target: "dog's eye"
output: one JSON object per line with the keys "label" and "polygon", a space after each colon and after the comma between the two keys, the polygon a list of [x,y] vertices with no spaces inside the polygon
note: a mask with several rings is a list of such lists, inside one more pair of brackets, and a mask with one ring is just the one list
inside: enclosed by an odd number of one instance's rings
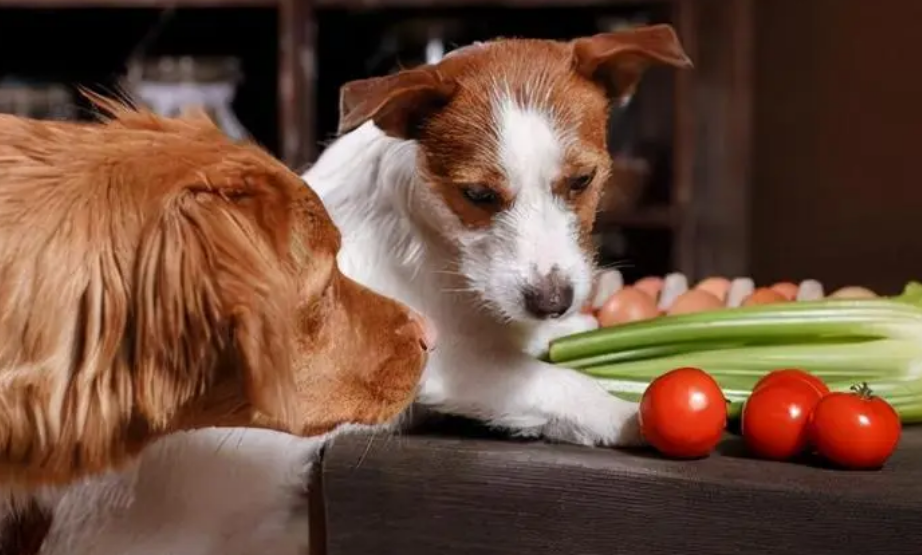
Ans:
{"label": "dog's eye", "polygon": [[461,189],[462,193],[467,200],[476,205],[483,206],[493,205],[499,202],[500,198],[497,192],[487,187],[474,185],[475,186],[466,186]]}
{"label": "dog's eye", "polygon": [[587,174],[572,177],[567,179],[567,186],[569,191],[573,193],[579,193],[585,190],[590,186],[594,179],[596,173],[592,172]]}

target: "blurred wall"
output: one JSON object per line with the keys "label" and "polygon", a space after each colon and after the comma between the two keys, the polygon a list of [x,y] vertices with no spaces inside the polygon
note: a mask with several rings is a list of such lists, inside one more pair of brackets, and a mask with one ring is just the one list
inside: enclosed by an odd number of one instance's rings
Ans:
{"label": "blurred wall", "polygon": [[922,0],[757,0],[756,9],[754,189],[752,193],[751,263],[756,281],[815,277],[830,286],[859,282],[886,291],[897,291],[908,278],[922,279],[922,87]]}

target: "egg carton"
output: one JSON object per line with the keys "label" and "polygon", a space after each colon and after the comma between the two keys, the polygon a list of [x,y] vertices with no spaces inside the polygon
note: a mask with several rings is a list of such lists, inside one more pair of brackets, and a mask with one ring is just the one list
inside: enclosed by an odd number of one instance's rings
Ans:
{"label": "egg carton", "polygon": [[[789,301],[811,301],[826,298],[823,284],[813,279],[806,279],[797,284],[790,283],[776,284],[770,288],[757,288],[754,280],[748,277],[739,277],[728,281],[729,285],[722,291],[723,287],[715,284],[727,281],[722,278],[712,278],[704,280],[693,286],[713,294],[721,300],[724,307],[733,308],[742,306],[755,294],[765,289],[772,289]],[[678,271],[662,277],[646,277],[630,285],[646,292],[656,299],[657,309],[663,313],[669,313],[678,299],[692,289],[686,276]],[[620,271],[613,269],[599,271],[595,279],[589,305],[592,311],[598,311],[607,300],[626,286]],[[847,287],[834,292],[831,297],[859,297],[874,296],[873,292],[857,287]],[[781,294],[782,287],[788,290]]]}

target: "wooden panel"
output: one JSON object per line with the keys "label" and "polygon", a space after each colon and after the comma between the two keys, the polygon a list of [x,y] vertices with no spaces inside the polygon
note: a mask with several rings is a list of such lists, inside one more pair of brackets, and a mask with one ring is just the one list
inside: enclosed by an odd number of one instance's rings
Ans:
{"label": "wooden panel", "polygon": [[693,160],[682,165],[692,165],[695,187],[693,193],[680,200],[689,204],[689,228],[683,242],[685,257],[692,261],[695,278],[702,278],[713,275],[736,276],[749,275],[749,219],[752,143],[751,114],[752,110],[753,0],[696,0],[694,27],[697,31],[695,67],[690,76],[694,84],[689,93],[692,110],[696,116],[692,136],[686,138],[694,147]]}
{"label": "wooden panel", "polygon": [[327,537],[326,496],[323,478],[323,464],[325,452],[321,451],[318,461],[313,463],[308,471],[307,484],[309,530],[308,547],[308,555],[327,555]]}
{"label": "wooden panel", "polygon": [[517,442],[419,436],[339,438],[327,452],[324,475],[327,504],[329,555],[406,554],[469,555],[737,555],[741,553],[782,555],[917,554],[922,541],[922,429],[906,430],[900,449],[883,472],[841,472],[797,464],[775,463],[746,459],[739,438],[727,439],[709,459],[687,462],[665,460],[648,453]]}
{"label": "wooden panel", "polygon": [[[670,201],[674,210],[680,217],[675,227],[674,244],[672,251],[673,267],[691,277],[696,275],[696,263],[693,248],[697,226],[696,214],[690,210],[695,189],[694,160],[696,155],[695,134],[696,117],[693,93],[697,77],[690,69],[675,71],[673,146],[673,180]],[[693,2],[679,2],[673,5],[672,21],[688,56],[695,61],[698,57],[697,0]]]}
{"label": "wooden panel", "polygon": [[919,23],[922,19],[922,2],[911,0],[872,2],[865,0],[775,0],[757,3],[756,189],[753,204],[752,250],[754,274],[762,280],[817,278],[832,286],[860,283],[888,292],[897,292],[908,278],[922,278],[922,186],[919,174],[918,139],[922,124],[922,75],[912,62],[919,47]]}
{"label": "wooden panel", "polygon": [[279,123],[282,160],[297,171],[303,167],[316,156],[314,135],[316,86],[316,54],[315,50],[316,34],[316,23],[309,0],[281,0],[279,23],[280,45],[279,87],[280,101]]}
{"label": "wooden panel", "polygon": [[0,0],[0,8],[51,8],[55,9],[72,8],[88,8],[92,7],[103,8],[169,8],[174,7],[185,8],[231,8],[254,7],[272,7],[277,5],[280,0]]}
{"label": "wooden panel", "polygon": [[619,227],[666,229],[677,228],[682,220],[680,211],[671,207],[651,207],[649,208],[640,208],[631,212],[617,213],[602,212],[598,214],[596,222],[596,231],[604,231]]}
{"label": "wooden panel", "polygon": [[315,0],[316,6],[320,8],[380,9],[385,8],[421,8],[430,9],[468,7],[519,7],[523,8],[536,7],[569,7],[602,6],[607,7],[628,6],[644,6],[668,4],[677,0]]}

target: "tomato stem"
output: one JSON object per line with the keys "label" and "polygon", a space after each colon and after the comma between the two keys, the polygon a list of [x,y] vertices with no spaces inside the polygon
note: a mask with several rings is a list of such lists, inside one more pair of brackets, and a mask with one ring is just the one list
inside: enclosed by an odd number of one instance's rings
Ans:
{"label": "tomato stem", "polygon": [[873,395],[872,391],[866,382],[860,382],[862,383],[851,386],[850,390],[859,396],[864,399],[870,399]]}

